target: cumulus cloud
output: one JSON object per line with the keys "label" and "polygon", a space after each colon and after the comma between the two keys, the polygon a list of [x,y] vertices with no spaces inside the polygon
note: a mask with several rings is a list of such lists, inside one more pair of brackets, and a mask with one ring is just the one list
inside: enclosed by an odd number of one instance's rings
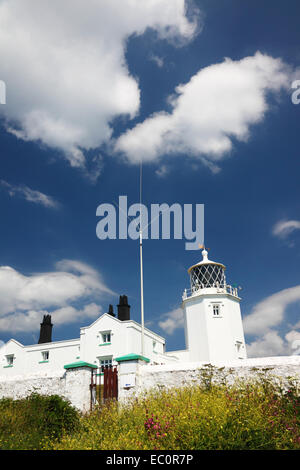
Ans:
{"label": "cumulus cloud", "polygon": [[244,330],[246,334],[263,334],[268,332],[272,328],[282,323],[287,307],[296,302],[300,303],[300,285],[290,288],[284,289],[268,297],[260,302],[255,306],[250,314],[245,317],[243,322],[244,326]]}
{"label": "cumulus cloud", "polygon": [[230,152],[233,146],[232,138],[245,142],[250,136],[251,126],[262,121],[269,107],[268,102],[268,93],[273,92],[276,96],[282,88],[289,89],[289,68],[280,60],[258,52],[253,56],[247,57],[237,61],[227,58],[221,63],[212,65],[202,69],[190,79],[188,83],[177,86],[175,94],[169,97],[169,101],[172,107],[172,112],[157,112],[119,137],[115,144],[115,150],[124,154],[130,162],[137,163],[143,154],[144,161],[155,161],[164,155],[184,154],[201,159],[207,165],[211,166],[212,171],[218,171],[217,162]]}
{"label": "cumulus cloud", "polygon": [[[1,0],[0,5],[0,37],[1,77],[7,85],[7,105],[1,107],[7,130],[20,139],[39,142],[51,148],[60,150],[73,167],[86,168],[87,151],[96,148],[109,141],[112,131],[110,124],[113,118],[120,115],[133,117],[138,113],[140,102],[140,91],[137,79],[130,75],[125,58],[126,44],[129,36],[142,34],[151,27],[160,39],[189,41],[198,31],[196,14],[187,19],[184,0],[103,0],[54,0],[50,2],[38,0],[28,0],[24,2],[17,0]],[[96,156],[94,164],[99,168]]]}
{"label": "cumulus cloud", "polygon": [[250,343],[247,347],[247,353],[248,357],[265,357],[281,355],[288,355],[287,351],[287,347],[283,339],[279,335],[277,331],[270,331],[258,339]]}
{"label": "cumulus cloud", "polygon": [[296,230],[300,230],[300,221],[298,220],[281,220],[274,225],[272,229],[272,234],[277,237],[284,239],[285,238],[289,235]]}
{"label": "cumulus cloud", "polygon": [[[39,323],[43,314],[50,313],[57,324],[73,322],[88,317],[94,317],[101,314],[101,307],[89,300],[95,297],[100,300],[106,294],[114,295],[113,291],[107,287],[98,271],[86,264],[75,260],[62,260],[56,264],[56,270],[52,272],[25,275],[8,266],[0,266],[0,331],[31,331],[39,327]],[[79,301],[86,304],[82,307],[75,307],[71,304]]]}
{"label": "cumulus cloud", "polygon": [[44,314],[51,314],[52,321],[56,326],[60,326],[64,324],[69,324],[88,319],[98,318],[103,312],[101,306],[94,303],[84,305],[83,308],[76,308],[70,305],[58,309],[50,310],[35,310],[19,311],[13,314],[2,317],[0,317],[0,331],[8,331],[16,333],[23,332],[30,332],[38,330]]}
{"label": "cumulus cloud", "polygon": [[13,185],[3,180],[0,180],[0,185],[6,190],[7,190],[10,196],[13,197],[17,195],[21,197],[30,202],[41,205],[48,208],[53,208],[57,209],[59,207],[59,203],[52,197],[41,192],[30,188],[24,185]]}
{"label": "cumulus cloud", "polygon": [[183,328],[184,324],[184,317],[182,308],[178,308],[162,315],[162,319],[159,323],[159,327],[169,335],[172,335],[176,329]]}
{"label": "cumulus cloud", "polygon": [[300,331],[296,330],[300,327],[300,321],[293,326],[293,329],[286,333],[283,338],[276,328],[284,321],[287,309],[291,304],[298,303],[300,308],[300,286],[294,287],[285,289],[274,294],[261,301],[253,308],[251,313],[245,317],[243,322],[245,334],[254,335],[255,339],[247,345],[247,352],[250,357],[272,356],[281,355],[300,354],[299,348],[300,344]]}
{"label": "cumulus cloud", "polygon": [[273,330],[265,334],[261,337],[247,345],[247,351],[248,357],[264,357],[286,355],[284,356],[293,355],[300,355],[300,332],[298,331],[292,330],[283,337],[282,338],[278,332]]}

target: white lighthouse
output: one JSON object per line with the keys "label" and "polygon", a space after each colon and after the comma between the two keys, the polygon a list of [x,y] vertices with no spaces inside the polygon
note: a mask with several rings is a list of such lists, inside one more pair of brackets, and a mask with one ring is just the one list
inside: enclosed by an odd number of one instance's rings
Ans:
{"label": "white lighthouse", "polygon": [[238,289],[226,284],[225,268],[223,264],[209,260],[208,253],[204,248],[202,252],[203,260],[188,269],[190,277],[190,289],[183,292],[182,305],[184,313],[186,348],[189,352],[189,361],[194,362],[218,363],[247,358],[240,306],[240,299],[238,295]]}

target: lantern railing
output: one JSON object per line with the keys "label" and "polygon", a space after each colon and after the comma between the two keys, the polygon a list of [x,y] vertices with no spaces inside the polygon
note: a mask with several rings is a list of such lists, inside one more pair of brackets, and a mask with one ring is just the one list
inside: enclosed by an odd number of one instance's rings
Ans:
{"label": "lantern railing", "polygon": [[185,289],[183,293],[182,298],[184,300],[195,295],[197,295],[205,292],[202,291],[208,291],[212,289],[213,289],[214,293],[227,294],[229,294],[235,297],[239,297],[238,294],[238,287],[235,287],[230,285],[220,286],[216,285],[212,286],[204,286],[198,285],[200,286],[195,286],[189,289]]}

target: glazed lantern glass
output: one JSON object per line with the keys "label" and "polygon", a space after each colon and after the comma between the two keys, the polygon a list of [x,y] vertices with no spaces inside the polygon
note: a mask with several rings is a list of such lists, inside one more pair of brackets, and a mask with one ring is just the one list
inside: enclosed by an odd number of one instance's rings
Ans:
{"label": "glazed lantern glass", "polygon": [[220,263],[216,263],[207,259],[207,251],[203,250],[202,254],[204,259],[199,263],[189,268],[191,287],[192,290],[196,290],[206,288],[226,288],[225,266]]}

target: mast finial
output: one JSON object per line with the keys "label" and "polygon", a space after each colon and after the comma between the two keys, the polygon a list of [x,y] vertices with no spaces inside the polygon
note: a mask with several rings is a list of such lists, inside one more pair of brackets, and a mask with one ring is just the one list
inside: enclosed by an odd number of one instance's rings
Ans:
{"label": "mast finial", "polygon": [[202,251],[203,261],[208,261],[208,252],[209,248],[207,248],[206,250],[205,245],[200,245],[199,243],[199,248],[203,250]]}

